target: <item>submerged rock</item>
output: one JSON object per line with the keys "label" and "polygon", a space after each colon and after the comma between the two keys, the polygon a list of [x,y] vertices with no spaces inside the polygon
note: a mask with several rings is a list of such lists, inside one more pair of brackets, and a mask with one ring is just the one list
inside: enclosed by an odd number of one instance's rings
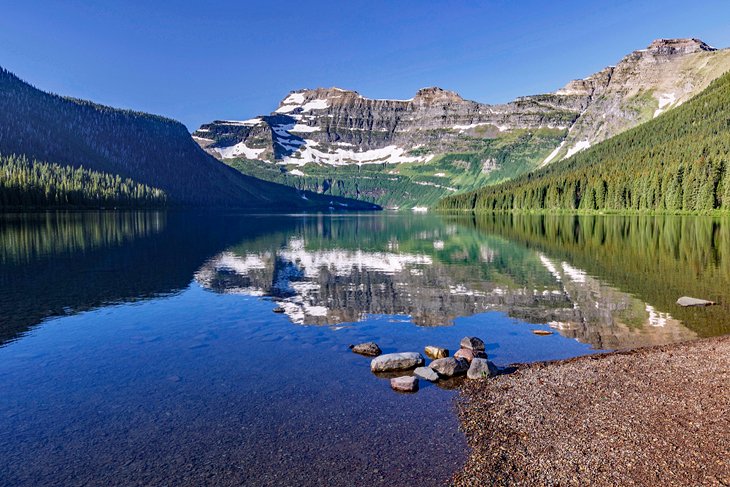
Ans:
{"label": "submerged rock", "polygon": [[677,304],[684,307],[697,306],[706,306],[715,305],[715,302],[701,299],[689,297],[683,296],[685,297],[681,297],[677,300]]}
{"label": "submerged rock", "polygon": [[474,358],[480,358],[487,359],[488,357],[486,353],[482,351],[476,351],[465,348],[461,348],[454,354],[454,358],[460,358],[465,360],[470,363],[471,363]]}
{"label": "submerged rock", "polygon": [[426,355],[430,358],[435,359],[449,357],[449,350],[445,348],[434,346],[426,346],[424,350]]}
{"label": "submerged rock", "polygon": [[368,356],[378,356],[382,354],[382,351],[378,345],[374,342],[367,342],[363,343],[354,345],[350,345],[350,349],[355,353]]}
{"label": "submerged rock", "polygon": [[472,379],[485,379],[497,375],[498,371],[497,367],[491,362],[485,359],[481,358],[476,358],[472,361],[467,373],[467,378]]}
{"label": "submerged rock", "polygon": [[464,337],[460,343],[461,348],[469,349],[476,351],[485,351],[485,344],[480,338],[476,337]]}
{"label": "submerged rock", "polygon": [[434,370],[429,367],[417,367],[414,371],[414,375],[418,377],[431,382],[435,382],[439,380],[439,376]]}
{"label": "submerged rock", "polygon": [[385,372],[393,370],[400,370],[413,368],[424,364],[425,360],[421,354],[416,352],[404,352],[400,353],[395,353],[380,355],[371,361],[371,371],[376,372]]}
{"label": "submerged rock", "polygon": [[465,373],[469,368],[469,364],[466,360],[452,357],[445,357],[447,358],[436,359],[428,366],[442,376],[449,377]]}
{"label": "submerged rock", "polygon": [[392,389],[400,392],[415,392],[418,390],[419,382],[417,377],[411,376],[403,376],[401,377],[393,378],[389,381]]}

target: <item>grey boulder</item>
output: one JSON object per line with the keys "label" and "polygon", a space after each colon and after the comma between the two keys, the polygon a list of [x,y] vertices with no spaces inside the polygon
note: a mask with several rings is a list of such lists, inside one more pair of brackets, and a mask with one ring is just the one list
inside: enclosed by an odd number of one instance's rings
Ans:
{"label": "grey boulder", "polygon": [[465,348],[461,348],[454,354],[454,358],[458,358],[465,359],[467,362],[471,363],[474,358],[481,358],[486,359],[488,358],[487,354],[483,351],[478,351],[472,350]]}
{"label": "grey boulder", "polygon": [[382,354],[382,351],[379,347],[375,342],[368,342],[355,345],[351,345],[350,347],[353,352],[363,355],[370,356],[378,356]]}
{"label": "grey boulder", "polygon": [[393,353],[381,355],[375,358],[371,362],[371,372],[385,372],[395,370],[399,370],[410,369],[424,364],[424,358],[420,353],[414,352],[403,352],[399,353]]}
{"label": "grey boulder", "polygon": [[452,357],[445,357],[447,358],[436,359],[428,366],[437,372],[441,376],[450,377],[464,373],[469,369],[469,364],[466,360]]}
{"label": "grey boulder", "polygon": [[432,369],[428,367],[418,367],[413,371],[414,375],[418,377],[431,382],[435,382],[439,380],[438,374]]}
{"label": "grey boulder", "polygon": [[476,337],[464,337],[460,343],[461,348],[477,351],[485,351],[485,344],[480,338]]}
{"label": "grey boulder", "polygon": [[467,378],[472,379],[485,379],[497,375],[498,371],[497,367],[491,362],[482,358],[474,358],[471,363],[467,373]]}
{"label": "grey boulder", "polygon": [[681,297],[677,300],[677,304],[684,307],[699,306],[706,306],[715,305],[715,302],[701,299],[689,297],[683,296],[685,297]]}
{"label": "grey boulder", "polygon": [[417,377],[411,376],[404,376],[402,377],[392,378],[390,381],[391,388],[397,391],[402,392],[414,392],[418,390],[419,381]]}

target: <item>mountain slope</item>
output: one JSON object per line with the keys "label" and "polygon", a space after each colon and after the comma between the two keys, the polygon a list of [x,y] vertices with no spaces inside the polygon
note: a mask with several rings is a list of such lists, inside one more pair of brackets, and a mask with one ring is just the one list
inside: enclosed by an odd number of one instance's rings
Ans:
{"label": "mountain slope", "polygon": [[[6,70],[0,69],[0,154],[25,156],[29,159],[76,168],[82,167],[132,180],[141,184],[164,191],[170,203],[178,205],[217,206],[289,210],[316,207],[327,208],[331,199],[312,194],[305,195],[296,190],[245,176],[212,158],[195,144],[184,126],[176,121],[143,113],[111,108],[88,102],[45,93],[27,84]],[[372,208],[352,201],[339,201],[344,205]]]}
{"label": "mountain slope", "polygon": [[719,78],[700,94],[683,105],[631,130],[616,136],[570,158],[504,184],[446,198],[438,206],[443,209],[472,209],[493,211],[530,210],[646,210],[699,212],[719,209],[730,210],[730,72]]}
{"label": "mountain slope", "polygon": [[507,104],[491,105],[465,100],[455,93],[437,88],[421,89],[409,100],[372,100],[352,91],[335,88],[292,91],[272,114],[241,121],[218,121],[203,125],[192,136],[206,151],[248,174],[301,188],[367,199],[388,206],[410,207],[430,204],[447,195],[505,181],[583,150],[679,105],[706,87],[712,80],[730,68],[730,49],[717,50],[696,39],[661,39],[625,57],[620,62],[582,80],[575,80],[553,93],[521,97]]}

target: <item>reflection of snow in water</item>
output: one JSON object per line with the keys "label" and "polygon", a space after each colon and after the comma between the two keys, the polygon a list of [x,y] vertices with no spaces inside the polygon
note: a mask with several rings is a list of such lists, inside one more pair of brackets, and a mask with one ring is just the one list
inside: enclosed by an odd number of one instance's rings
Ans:
{"label": "reflection of snow in water", "polygon": [[651,326],[660,327],[664,327],[670,320],[674,320],[669,313],[657,312],[653,306],[646,304],[646,310],[649,314],[648,323]]}

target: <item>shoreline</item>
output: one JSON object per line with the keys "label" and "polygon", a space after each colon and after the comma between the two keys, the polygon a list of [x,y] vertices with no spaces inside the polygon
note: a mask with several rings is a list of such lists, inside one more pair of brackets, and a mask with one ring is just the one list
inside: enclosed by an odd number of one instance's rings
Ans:
{"label": "shoreline", "polygon": [[517,364],[515,372],[484,381],[466,383],[460,390],[457,407],[461,428],[471,449],[467,462],[454,476],[454,485],[730,485],[730,335],[674,344],[584,356],[559,361]]}

